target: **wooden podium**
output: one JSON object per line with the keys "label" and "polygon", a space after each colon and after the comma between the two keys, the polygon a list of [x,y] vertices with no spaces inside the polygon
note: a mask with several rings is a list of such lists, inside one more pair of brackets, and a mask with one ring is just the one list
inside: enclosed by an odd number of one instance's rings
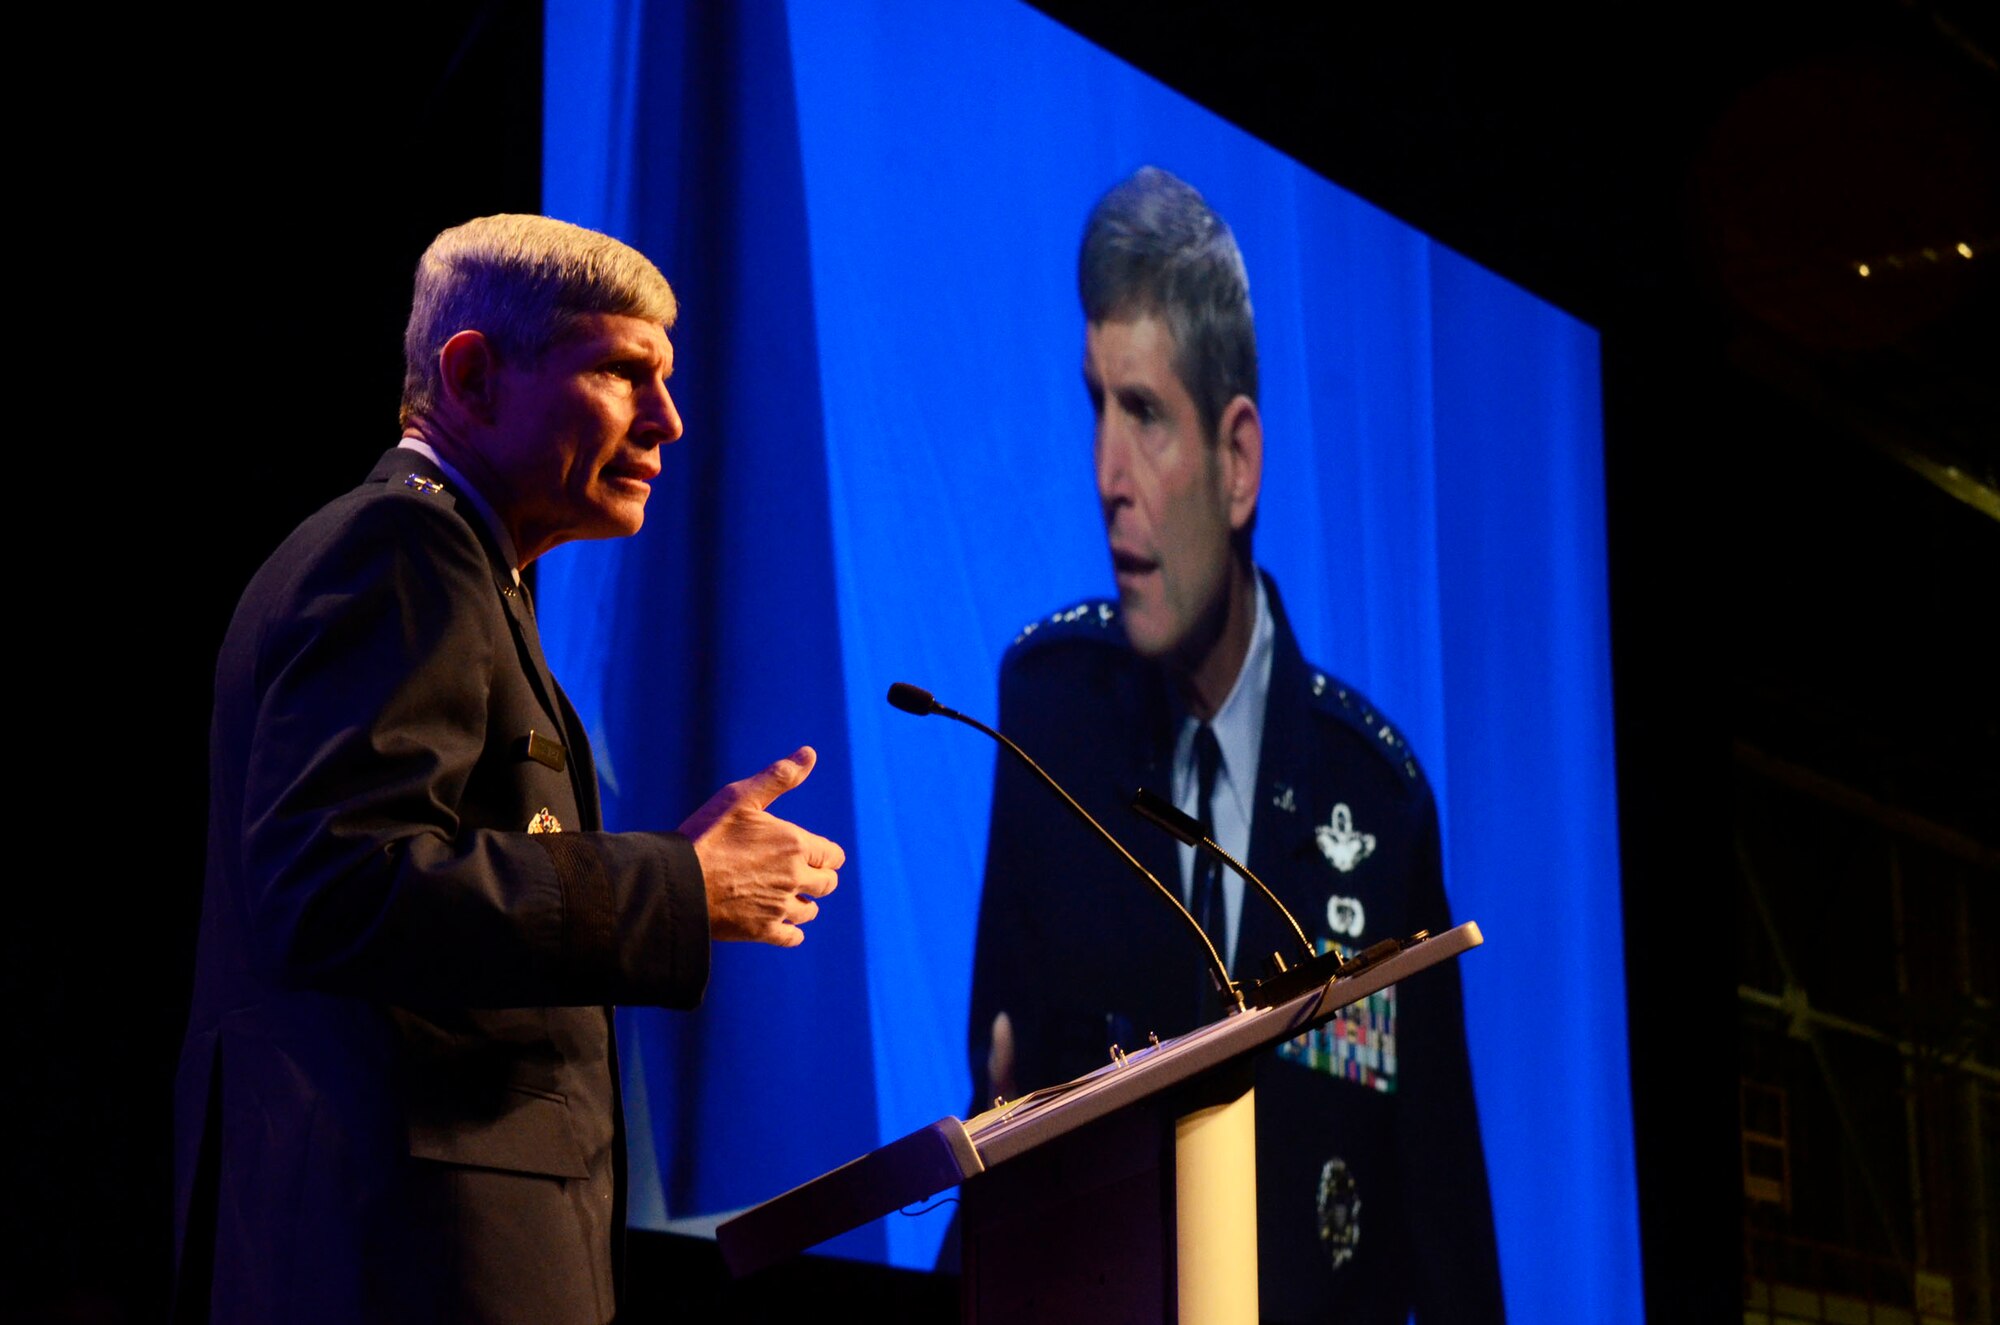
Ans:
{"label": "wooden podium", "polygon": [[1414,944],[1274,1007],[1249,1009],[1165,1042],[1113,1047],[1106,1066],[1061,1086],[1035,1092],[966,1121],[949,1116],[721,1223],[716,1233],[725,1262],[738,1277],[779,1261],[840,1233],[962,1183],[963,1315],[968,1322],[1257,1321],[1253,1064],[1260,1052],[1313,1029],[1346,1006],[1482,943],[1477,924],[1467,923]]}

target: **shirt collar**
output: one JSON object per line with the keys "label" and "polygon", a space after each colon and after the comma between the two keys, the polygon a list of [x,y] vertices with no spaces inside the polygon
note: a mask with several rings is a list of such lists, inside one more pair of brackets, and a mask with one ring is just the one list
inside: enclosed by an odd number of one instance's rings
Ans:
{"label": "shirt collar", "polygon": [[1229,694],[1210,721],[1222,753],[1224,764],[1230,771],[1228,794],[1238,801],[1243,818],[1248,821],[1262,738],[1272,663],[1274,628],[1261,575],[1253,573],[1256,595],[1256,617],[1244,663]]}
{"label": "shirt collar", "polygon": [[[1275,629],[1262,576],[1253,570],[1256,601],[1253,634],[1233,686],[1209,723],[1221,749],[1223,774],[1218,782],[1218,793],[1234,800],[1242,822],[1249,822],[1269,694],[1274,647]],[[1175,763],[1177,771],[1193,769],[1192,743],[1200,721],[1189,714],[1176,738]]]}
{"label": "shirt collar", "polygon": [[[1275,628],[1261,575],[1253,575],[1256,586],[1256,615],[1251,640],[1234,683],[1211,721],[1223,759],[1214,791],[1212,831],[1215,842],[1239,860],[1249,860],[1253,808],[1274,653]],[[1200,722],[1190,714],[1182,721],[1176,742],[1173,782],[1174,802],[1191,817],[1199,814],[1198,776],[1192,747]],[[1221,874],[1221,931],[1210,936],[1222,946],[1225,962],[1234,970],[1241,924],[1244,884],[1232,871]],[[1192,903],[1196,853],[1185,845],[1178,847],[1183,900]]]}
{"label": "shirt collar", "polygon": [[494,539],[509,570],[514,583],[519,585],[518,555],[514,542],[492,506],[470,481],[452,465],[440,456],[433,446],[419,438],[406,436],[400,439],[399,446],[422,455],[442,471],[455,490],[465,496],[486,525]]}

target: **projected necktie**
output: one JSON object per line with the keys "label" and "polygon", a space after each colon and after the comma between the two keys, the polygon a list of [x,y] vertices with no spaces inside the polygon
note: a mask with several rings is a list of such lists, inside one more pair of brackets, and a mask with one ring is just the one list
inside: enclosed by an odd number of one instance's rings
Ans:
{"label": "projected necktie", "polygon": [[[1211,852],[1197,851],[1194,858],[1192,901],[1192,912],[1202,928],[1220,948],[1224,939],[1216,923],[1220,912],[1220,862]],[[1203,835],[1212,840],[1214,836],[1213,796],[1221,762],[1219,743],[1210,726],[1205,723],[1197,728],[1194,744],[1198,782],[1198,819]],[[1202,976],[1202,1007],[1208,1008],[1214,1000],[1213,977],[1205,970]]]}

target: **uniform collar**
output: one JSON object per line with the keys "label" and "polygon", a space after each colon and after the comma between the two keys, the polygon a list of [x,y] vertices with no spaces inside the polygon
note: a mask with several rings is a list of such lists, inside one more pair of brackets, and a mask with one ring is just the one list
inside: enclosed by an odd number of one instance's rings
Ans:
{"label": "uniform collar", "polygon": [[419,438],[404,436],[398,446],[421,455],[437,467],[448,479],[453,489],[468,500],[491,534],[509,571],[514,584],[519,585],[521,581],[516,547],[508,531],[489,502],[465,476],[446,460],[428,443]]}

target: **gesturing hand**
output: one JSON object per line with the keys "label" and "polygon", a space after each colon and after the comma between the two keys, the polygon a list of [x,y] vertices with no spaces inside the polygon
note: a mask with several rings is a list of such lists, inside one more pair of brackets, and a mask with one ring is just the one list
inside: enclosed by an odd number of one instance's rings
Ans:
{"label": "gesturing hand", "polygon": [[757,941],[790,947],[803,942],[802,926],[818,914],[817,900],[834,890],[845,853],[839,845],[770,814],[767,807],[779,796],[803,782],[817,760],[812,747],[803,747],[758,773],[723,787],[679,827],[691,841],[704,871],[712,939]]}

